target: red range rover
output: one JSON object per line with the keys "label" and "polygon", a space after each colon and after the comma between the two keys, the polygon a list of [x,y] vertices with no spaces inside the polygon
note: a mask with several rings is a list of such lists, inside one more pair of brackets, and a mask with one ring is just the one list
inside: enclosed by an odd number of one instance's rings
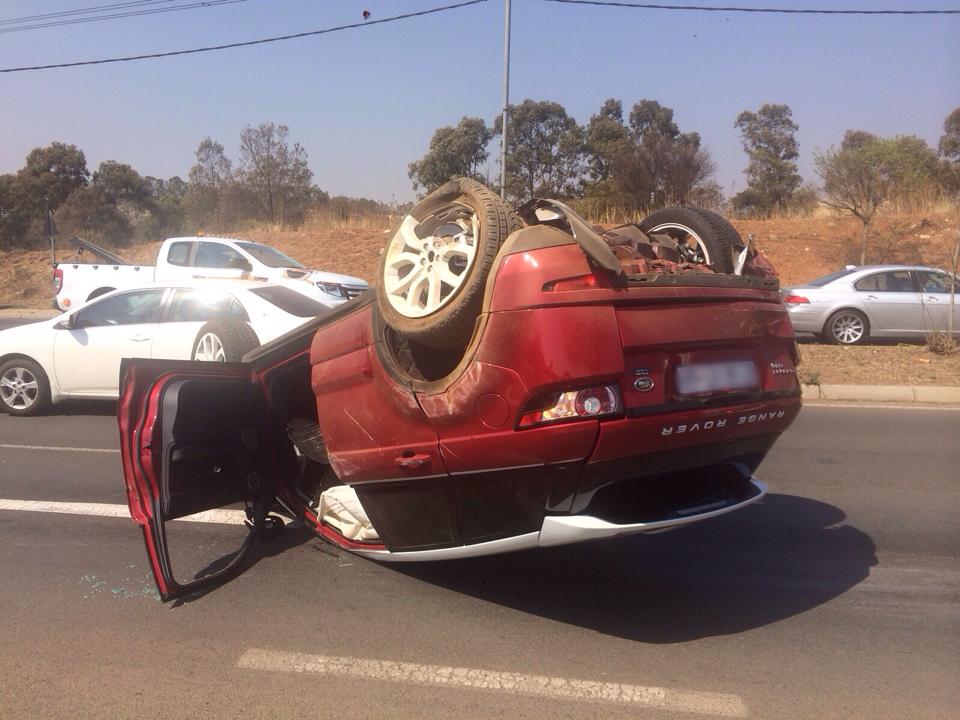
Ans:
{"label": "red range rover", "polygon": [[[158,589],[164,600],[195,591],[236,572],[252,543],[283,522],[273,511],[301,519],[338,547],[385,562],[460,558],[669,529],[735,510],[761,498],[767,488],[752,474],[800,409],[797,350],[774,270],[721,216],[691,207],[657,211],[641,223],[600,231],[560,202],[537,199],[516,210],[474,180],[459,179],[438,189],[412,208],[382,254],[377,288],[248,353],[241,363],[124,360],[119,418],[123,465],[131,517],[141,526]],[[172,570],[164,523],[196,512],[244,502],[251,530],[242,550],[216,574],[178,580]]]}

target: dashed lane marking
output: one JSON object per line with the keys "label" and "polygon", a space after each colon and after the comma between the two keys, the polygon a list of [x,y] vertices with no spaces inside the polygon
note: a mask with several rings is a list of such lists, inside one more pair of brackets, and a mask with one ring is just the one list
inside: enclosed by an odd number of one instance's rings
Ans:
{"label": "dashed lane marking", "polygon": [[27,450],[40,450],[62,452],[77,452],[96,453],[119,454],[120,449],[90,448],[59,446],[43,446],[31,445],[9,444],[0,444],[0,449]]}
{"label": "dashed lane marking", "polygon": [[749,711],[740,696],[732,694],[625,684],[469,668],[381,660],[306,654],[250,648],[238,659],[237,666],[242,669],[327,675],[427,686],[485,690],[520,696],[621,705],[721,717],[746,717]]}
{"label": "dashed lane marking", "polygon": [[[117,504],[66,502],[5,499],[0,499],[0,510],[52,513],[106,517],[117,517],[130,518],[128,506]],[[246,519],[245,511],[229,509],[212,509],[177,519],[183,521],[222,524],[242,524]]]}

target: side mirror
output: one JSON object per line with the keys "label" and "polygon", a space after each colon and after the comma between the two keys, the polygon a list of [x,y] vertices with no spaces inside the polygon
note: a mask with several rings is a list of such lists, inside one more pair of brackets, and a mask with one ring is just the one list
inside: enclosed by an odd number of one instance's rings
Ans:
{"label": "side mirror", "polygon": [[55,329],[74,329],[76,326],[76,320],[77,314],[73,313],[68,315],[54,326]]}

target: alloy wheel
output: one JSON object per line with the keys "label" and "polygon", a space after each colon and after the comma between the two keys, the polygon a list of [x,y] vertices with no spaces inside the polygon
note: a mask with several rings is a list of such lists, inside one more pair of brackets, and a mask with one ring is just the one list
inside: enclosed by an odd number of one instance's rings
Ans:
{"label": "alloy wheel", "polygon": [[219,337],[213,333],[206,333],[200,338],[195,351],[193,359],[197,361],[203,361],[226,362],[226,354],[222,343]]}
{"label": "alloy wheel", "polygon": [[650,234],[664,233],[673,238],[682,257],[688,262],[695,264],[711,265],[709,250],[700,236],[693,229],[681,224],[668,222],[656,226],[646,231]]}
{"label": "alloy wheel", "polygon": [[835,339],[842,344],[853,344],[861,340],[865,332],[865,326],[863,320],[858,316],[851,313],[844,313],[834,318],[831,326],[831,330]]}
{"label": "alloy wheel", "polygon": [[37,402],[40,390],[40,385],[35,375],[26,368],[20,367],[11,367],[0,378],[0,400],[9,408],[21,411],[27,410]]}
{"label": "alloy wheel", "polygon": [[418,318],[432,314],[448,303],[463,287],[475,262],[480,229],[478,215],[466,205],[454,203],[437,211],[420,222],[408,215],[386,249],[384,288],[391,306],[405,317]]}

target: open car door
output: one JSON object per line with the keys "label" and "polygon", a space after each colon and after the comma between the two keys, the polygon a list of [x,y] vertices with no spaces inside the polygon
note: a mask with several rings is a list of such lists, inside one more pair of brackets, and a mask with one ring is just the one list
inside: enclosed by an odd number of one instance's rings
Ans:
{"label": "open car door", "polygon": [[[142,529],[151,567],[161,599],[165,601],[215,585],[235,575],[256,539],[262,534],[275,494],[274,479],[266,443],[267,412],[259,386],[251,378],[249,367],[238,363],[201,363],[186,361],[130,359],[122,361],[118,417],[125,484],[131,517]],[[239,503],[245,504],[249,530],[244,536],[242,527],[237,527],[240,549],[184,581],[174,576],[166,524],[171,520]]]}

